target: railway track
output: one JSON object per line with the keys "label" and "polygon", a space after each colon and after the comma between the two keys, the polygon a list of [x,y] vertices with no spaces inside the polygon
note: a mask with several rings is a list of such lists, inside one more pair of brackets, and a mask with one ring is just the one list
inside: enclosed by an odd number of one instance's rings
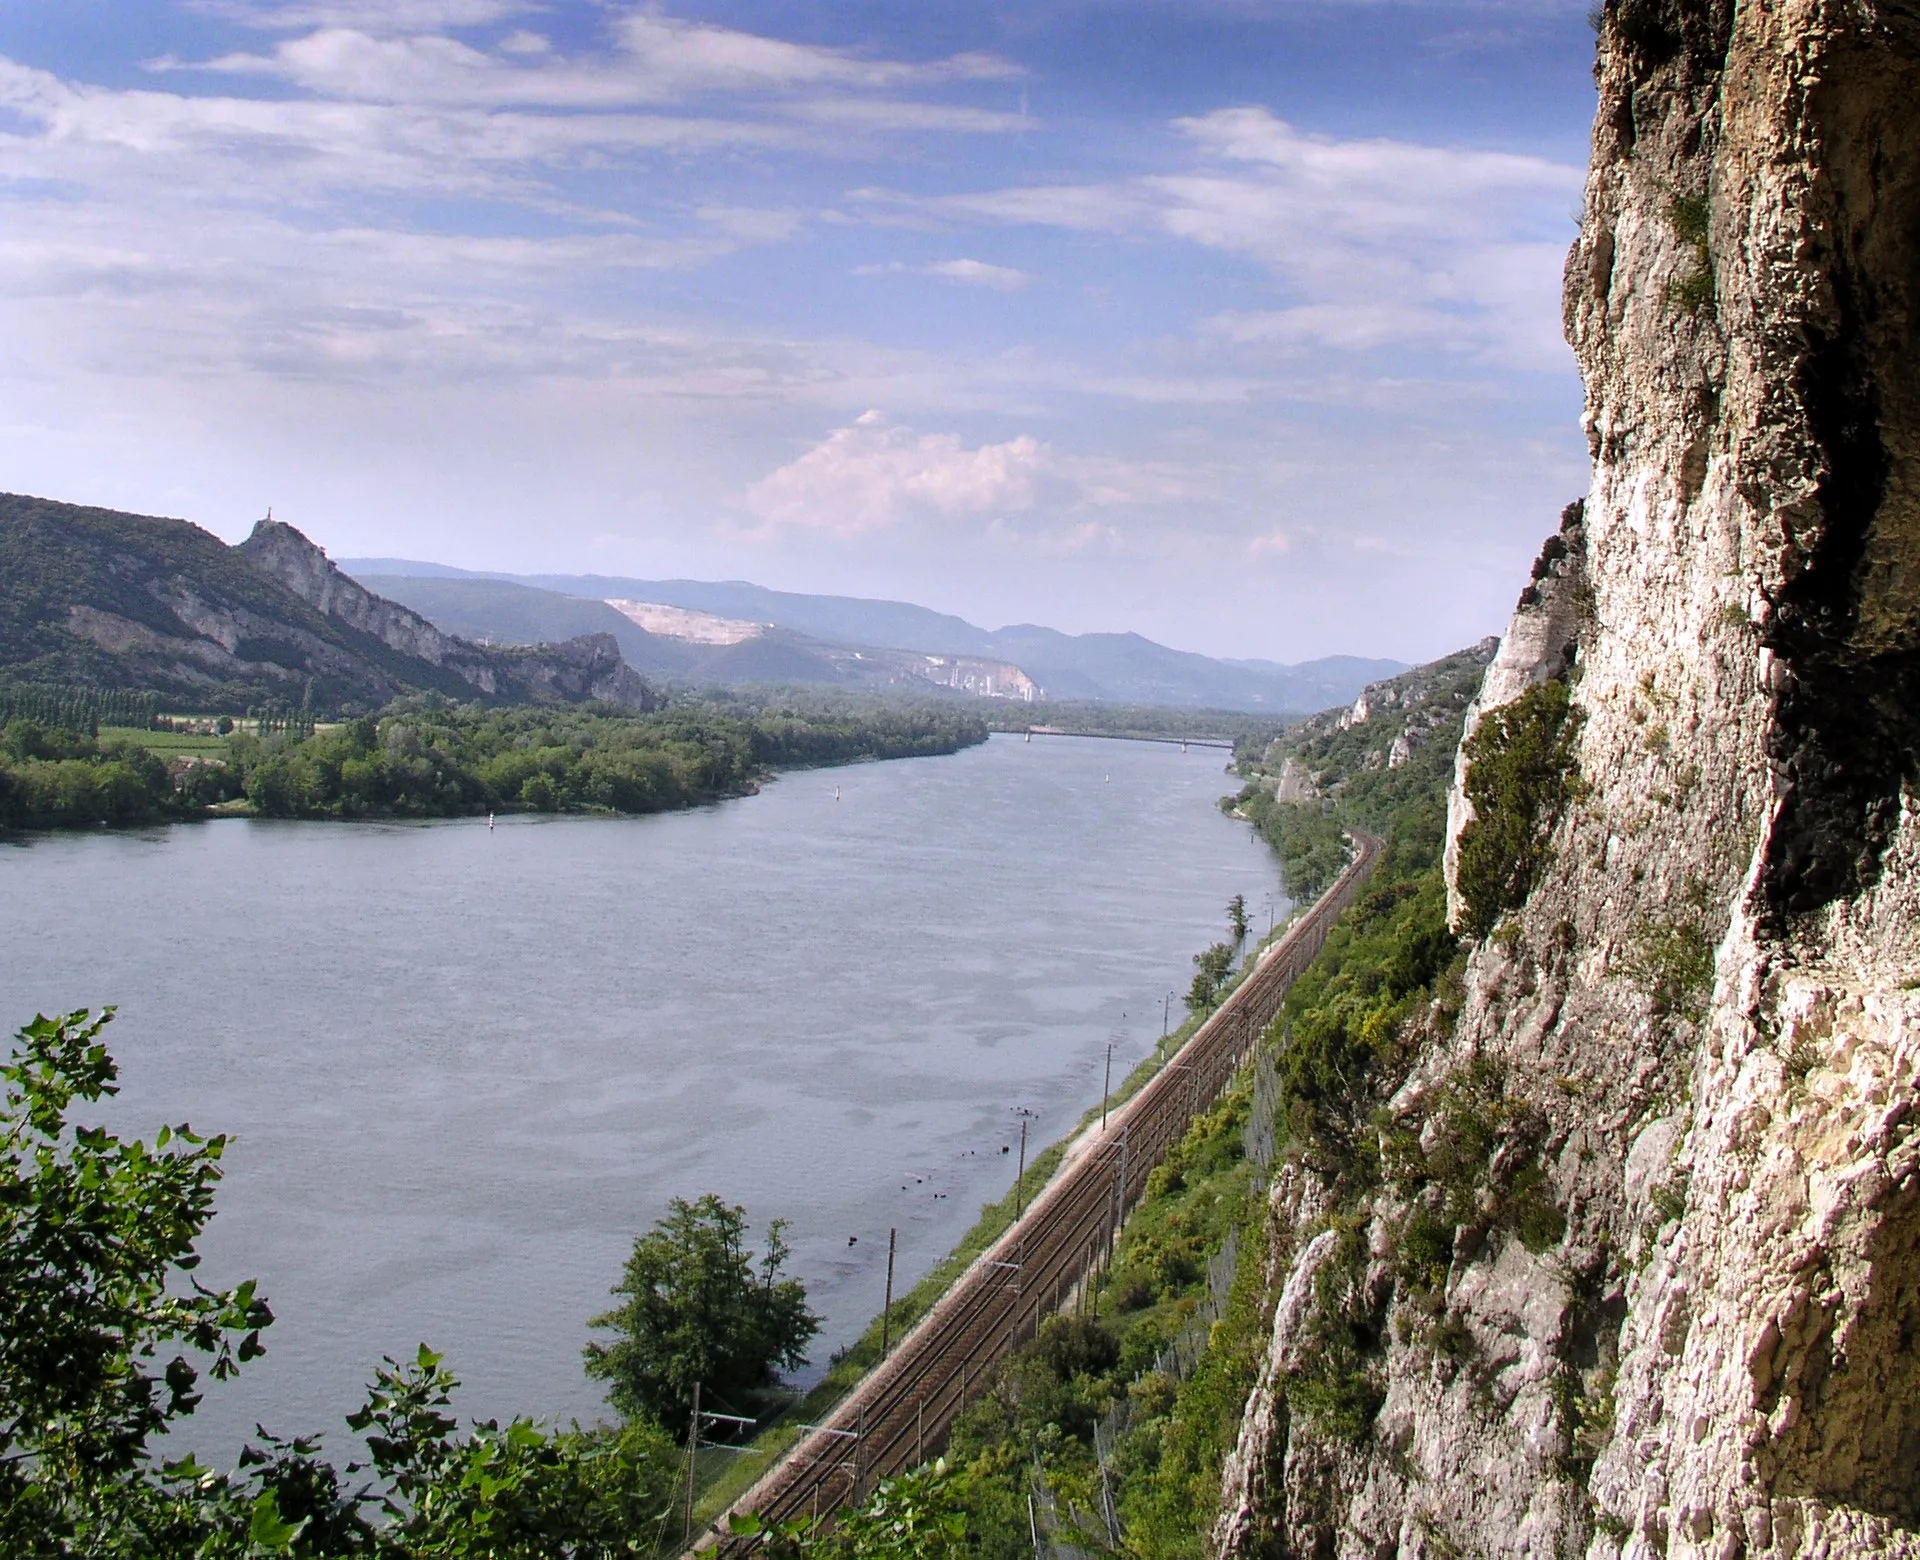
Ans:
{"label": "railway track", "polygon": [[[861,1499],[873,1483],[917,1465],[942,1447],[953,1419],[982,1388],[995,1362],[1030,1338],[1087,1276],[1105,1269],[1127,1211],[1144,1191],[1148,1175],[1196,1116],[1217,1098],[1254,1042],[1273,1020],[1290,985],[1318,953],[1333,922],[1369,877],[1383,844],[1372,835],[1356,834],[1355,858],[1331,887],[1265,954],[1221,1005],[1139,1092],[1111,1113],[1106,1129],[1082,1140],[1017,1222],[975,1262],[859,1386],[730,1509],[776,1523],[801,1515],[823,1515]],[[701,1540],[730,1553],[753,1542],[729,1537],[721,1525]]]}

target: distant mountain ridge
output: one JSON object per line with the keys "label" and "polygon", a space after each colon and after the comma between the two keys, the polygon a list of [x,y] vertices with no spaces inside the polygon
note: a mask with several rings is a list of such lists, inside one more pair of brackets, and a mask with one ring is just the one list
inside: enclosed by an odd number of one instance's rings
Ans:
{"label": "distant mountain ridge", "polygon": [[[341,559],[342,570],[465,636],[525,641],[539,624],[598,622],[617,637],[629,662],[643,669],[713,681],[757,680],[842,681],[847,652],[862,648],[1010,664],[1032,679],[1047,697],[1300,714],[1351,701],[1364,685],[1406,670],[1401,662],[1339,655],[1294,665],[1255,660],[1229,661],[1172,649],[1133,633],[1070,634],[1031,624],[986,631],[956,616],[899,601],[783,592],[741,581],[650,580],[592,575],[516,575],[465,570],[410,559]],[[648,634],[605,603],[615,599],[639,601],[771,625],[768,635],[732,647],[698,647]],[[790,670],[782,680],[735,677],[732,664],[751,658],[778,657]],[[499,587],[519,587],[526,595],[504,593]]]}

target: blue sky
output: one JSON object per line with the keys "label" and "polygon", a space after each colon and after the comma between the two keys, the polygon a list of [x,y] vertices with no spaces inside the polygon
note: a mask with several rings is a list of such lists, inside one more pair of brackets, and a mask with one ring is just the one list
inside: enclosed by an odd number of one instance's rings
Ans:
{"label": "blue sky", "polygon": [[70,0],[0,6],[0,458],[4,488],[192,518],[235,540],[268,505],[337,555],[402,554],[481,568],[743,578],[782,588],[905,597],[991,625],[1032,620],[1074,631],[1127,628],[1210,654],[1298,659],[1337,651],[1427,658],[1501,627],[1534,549],[1587,479],[1578,380],[1559,332],[1558,279],[1584,180],[1593,48],[1581,0],[918,3],[518,4],[510,0]]}

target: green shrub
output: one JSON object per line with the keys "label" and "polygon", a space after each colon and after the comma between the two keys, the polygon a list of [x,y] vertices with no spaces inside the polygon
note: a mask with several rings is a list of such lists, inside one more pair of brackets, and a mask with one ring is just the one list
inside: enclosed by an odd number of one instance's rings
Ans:
{"label": "green shrub", "polygon": [[1670,282],[1668,300],[1687,314],[1697,314],[1711,305],[1716,294],[1710,240],[1710,205],[1705,195],[1674,195],[1668,203],[1667,219],[1676,237],[1692,251],[1693,265]]}
{"label": "green shrub", "polygon": [[1625,971],[1650,1000],[1657,1015],[1678,1016],[1696,1024],[1703,1017],[1714,974],[1714,949],[1701,919],[1702,909],[1692,913],[1646,922],[1638,929],[1624,964]]}
{"label": "green shrub", "polygon": [[1355,1222],[1342,1229],[1338,1245],[1315,1273],[1314,1298],[1305,1320],[1303,1368],[1286,1381],[1289,1406],[1324,1436],[1354,1445],[1367,1439],[1385,1396],[1368,1365],[1380,1345],[1367,1313],[1363,1279],[1366,1260],[1365,1226]]}
{"label": "green shrub", "polygon": [[1515,701],[1487,713],[1464,748],[1468,766],[1464,790],[1475,814],[1460,836],[1456,880],[1466,906],[1465,927],[1476,939],[1488,936],[1507,912],[1522,906],[1547,863],[1550,833],[1576,790],[1575,748],[1580,722],[1565,682],[1551,681],[1533,685]]}
{"label": "green shrub", "polygon": [[1416,1291],[1433,1292],[1443,1288],[1453,1257],[1455,1225],[1424,1204],[1415,1209],[1401,1235],[1397,1252],[1399,1275],[1402,1283]]}

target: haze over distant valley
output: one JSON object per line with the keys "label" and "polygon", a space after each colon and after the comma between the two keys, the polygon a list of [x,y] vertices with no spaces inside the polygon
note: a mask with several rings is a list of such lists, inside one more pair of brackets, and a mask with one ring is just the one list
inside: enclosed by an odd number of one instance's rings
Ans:
{"label": "haze over distant valley", "polygon": [[411,559],[341,559],[339,567],[374,593],[412,608],[445,631],[486,643],[528,645],[590,633],[611,633],[636,669],[694,681],[836,683],[888,680],[1027,702],[1058,699],[1300,713],[1350,701],[1366,683],[1403,671],[1402,662],[1341,655],[1292,666],[1261,660],[1221,660],[1165,647],[1134,633],[1068,634],[1027,623],[992,631],[907,602],[781,592],[740,581],[655,580],[559,575],[486,575]]}

